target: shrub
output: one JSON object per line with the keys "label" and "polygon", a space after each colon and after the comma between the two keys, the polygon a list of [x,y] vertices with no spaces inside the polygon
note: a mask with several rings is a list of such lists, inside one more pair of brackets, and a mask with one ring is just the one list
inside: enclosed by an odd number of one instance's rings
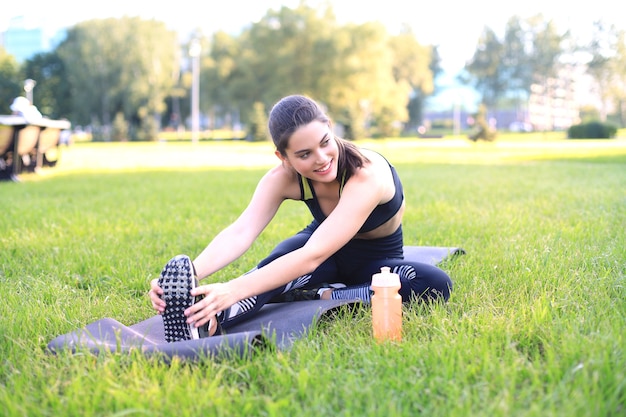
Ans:
{"label": "shrub", "polygon": [[468,135],[469,139],[475,142],[479,140],[492,141],[496,140],[497,133],[489,124],[487,120],[487,109],[485,105],[481,104],[475,116],[475,124],[474,122],[476,128],[474,132]]}
{"label": "shrub", "polygon": [[128,139],[129,126],[122,112],[117,112],[112,124],[111,133],[111,139],[118,142],[121,141],[127,141]]}
{"label": "shrub", "polygon": [[618,128],[613,124],[596,121],[590,121],[592,122],[583,123],[576,125],[572,125],[568,130],[568,139],[606,139],[615,137]]}
{"label": "shrub", "polygon": [[253,112],[249,123],[248,138],[249,141],[264,141],[268,140],[267,122],[268,122],[267,116],[264,104],[260,102],[255,102],[253,106]]}

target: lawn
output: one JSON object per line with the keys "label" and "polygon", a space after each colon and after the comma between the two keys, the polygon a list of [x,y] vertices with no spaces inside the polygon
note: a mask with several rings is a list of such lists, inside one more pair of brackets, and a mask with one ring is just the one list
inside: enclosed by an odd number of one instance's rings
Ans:
{"label": "lawn", "polygon": [[[0,182],[0,415],[7,416],[417,416],[622,416],[626,408],[626,139],[571,141],[556,138],[526,137],[474,144],[462,138],[363,141],[358,144],[381,151],[396,166],[404,182],[407,204],[404,226],[406,245],[461,246],[468,253],[442,265],[455,281],[450,302],[429,307],[405,305],[403,342],[379,344],[372,341],[369,309],[362,309],[321,324],[287,351],[264,349],[247,358],[165,363],[139,354],[49,354],[44,348],[52,338],[107,316],[129,325],[154,315],[147,298],[148,283],[172,256],[182,252],[194,256],[243,209],[265,169],[277,161],[269,144],[241,142],[83,143],[62,149],[59,165],[37,174],[22,174],[22,183]],[[302,203],[288,202],[248,253],[212,278],[222,281],[248,270],[281,240],[305,225],[310,217]]]}

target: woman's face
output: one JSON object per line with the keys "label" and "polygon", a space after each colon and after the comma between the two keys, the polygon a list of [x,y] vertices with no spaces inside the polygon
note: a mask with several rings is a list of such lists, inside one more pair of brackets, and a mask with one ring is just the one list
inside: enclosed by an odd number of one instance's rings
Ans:
{"label": "woman's face", "polygon": [[290,164],[295,170],[303,176],[315,181],[324,182],[333,182],[337,177],[338,147],[334,137],[328,124],[318,121],[314,121],[297,129],[290,138],[288,146],[285,151],[286,155],[286,162]]}

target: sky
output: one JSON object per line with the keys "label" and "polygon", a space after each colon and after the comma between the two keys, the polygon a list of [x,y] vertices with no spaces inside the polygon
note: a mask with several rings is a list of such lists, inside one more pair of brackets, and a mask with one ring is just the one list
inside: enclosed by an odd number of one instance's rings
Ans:
{"label": "sky", "polygon": [[[571,28],[583,36],[594,20],[601,19],[626,29],[626,19],[620,18],[614,0],[595,0],[591,3],[584,2],[585,7],[565,3],[560,0],[523,0],[513,1],[475,0],[467,2],[459,0],[432,0],[426,1],[404,0],[366,1],[344,0],[310,0],[306,3],[313,6],[330,2],[340,23],[375,21],[381,21],[391,33],[396,33],[403,24],[410,25],[419,43],[438,45],[443,67],[452,72],[458,71],[473,54],[480,34],[484,27],[488,26],[497,32],[502,32],[509,18],[516,15],[524,18],[540,13],[548,19],[553,19],[559,28]],[[31,0],[4,2],[0,19],[0,31],[5,31],[12,18],[22,16],[27,25],[53,31],[85,20],[111,17],[134,16],[162,21],[171,29],[185,33],[200,27],[205,35],[218,30],[223,30],[235,34],[243,27],[261,19],[269,9],[278,9],[283,5],[292,8],[297,6],[300,0],[178,0],[167,2],[158,1],[108,0],[82,4],[72,0]]]}

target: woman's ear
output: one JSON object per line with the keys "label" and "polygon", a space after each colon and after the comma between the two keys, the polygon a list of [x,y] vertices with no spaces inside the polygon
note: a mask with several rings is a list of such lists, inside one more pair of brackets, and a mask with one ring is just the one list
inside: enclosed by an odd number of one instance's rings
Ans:
{"label": "woman's ear", "polygon": [[290,164],[287,158],[283,155],[277,150],[276,149],[275,154],[279,159],[280,159],[283,164],[287,164],[287,166],[290,166]]}

